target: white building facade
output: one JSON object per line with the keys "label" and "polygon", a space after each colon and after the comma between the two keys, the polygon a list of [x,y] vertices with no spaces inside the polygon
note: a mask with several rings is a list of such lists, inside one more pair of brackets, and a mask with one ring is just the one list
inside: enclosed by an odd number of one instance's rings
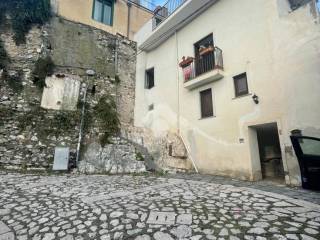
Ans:
{"label": "white building facade", "polygon": [[171,132],[179,134],[183,140],[196,169],[201,173],[223,175],[250,180],[270,178],[284,181],[288,184],[299,185],[301,180],[299,166],[292,147],[290,137],[292,130],[300,130],[303,135],[320,137],[320,17],[315,0],[306,1],[284,0],[186,0],[180,1],[180,6],[173,9],[166,5],[155,18],[147,23],[135,36],[138,46],[136,81],[135,126],[150,128],[156,137]]}

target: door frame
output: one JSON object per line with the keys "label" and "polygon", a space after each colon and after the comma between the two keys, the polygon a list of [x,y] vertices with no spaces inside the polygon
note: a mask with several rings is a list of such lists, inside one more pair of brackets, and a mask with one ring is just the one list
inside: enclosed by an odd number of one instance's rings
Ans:
{"label": "door frame", "polygon": [[257,127],[260,126],[268,124],[275,124],[277,128],[278,135],[281,153],[282,165],[284,172],[284,179],[286,184],[290,184],[290,177],[289,177],[287,161],[285,153],[285,148],[281,126],[280,121],[274,121],[270,120],[272,121],[268,121],[261,123],[251,123],[248,127],[248,131],[249,147],[251,162],[252,178],[254,181],[258,181],[263,179],[261,165],[260,153],[259,148],[257,133]]}

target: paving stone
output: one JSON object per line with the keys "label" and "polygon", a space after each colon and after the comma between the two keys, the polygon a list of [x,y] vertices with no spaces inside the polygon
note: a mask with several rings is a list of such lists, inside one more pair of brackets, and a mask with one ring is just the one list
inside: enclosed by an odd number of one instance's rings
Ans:
{"label": "paving stone", "polygon": [[262,228],[256,227],[258,228],[251,228],[248,232],[249,234],[253,234],[260,235],[266,233],[266,231]]}
{"label": "paving stone", "polygon": [[181,214],[177,216],[177,220],[176,223],[178,224],[187,225],[191,225],[192,223],[192,214]]}
{"label": "paving stone", "polygon": [[15,237],[13,233],[12,232],[8,232],[0,235],[0,240],[15,240]]}
{"label": "paving stone", "polygon": [[171,236],[170,234],[161,232],[156,232],[153,236],[155,240],[174,240]]}
{"label": "paving stone", "polygon": [[183,225],[182,225],[172,230],[171,229],[171,233],[175,236],[176,236],[177,239],[182,239],[187,238],[192,236],[192,230],[189,226]]}
{"label": "paving stone", "polygon": [[138,236],[134,239],[137,240],[151,240],[151,237],[148,235],[141,235],[143,236]]}
{"label": "paving stone", "polygon": [[1,221],[0,222],[0,234],[4,234],[5,233],[10,232],[10,228],[4,223]]}
{"label": "paving stone", "polygon": [[228,230],[229,229],[224,228],[220,231],[219,236],[228,236],[229,235]]}
{"label": "paving stone", "polygon": [[320,232],[316,230],[311,228],[305,228],[304,231],[308,234],[315,235],[319,233]]}
{"label": "paving stone", "polygon": [[110,215],[111,218],[117,218],[123,215],[123,212],[115,211],[116,212],[112,212]]}
{"label": "paving stone", "polygon": [[4,216],[9,214],[10,213],[10,209],[0,209],[0,216]]}

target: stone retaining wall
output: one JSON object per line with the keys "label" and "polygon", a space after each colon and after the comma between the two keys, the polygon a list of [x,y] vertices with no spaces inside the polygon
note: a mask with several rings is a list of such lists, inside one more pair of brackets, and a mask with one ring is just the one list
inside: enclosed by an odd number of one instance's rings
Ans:
{"label": "stone retaining wall", "polygon": [[[56,102],[50,104],[51,95],[56,92],[52,88],[44,95],[49,98],[41,104],[43,91],[34,85],[32,73],[36,62],[39,58],[51,57],[55,65],[55,75],[50,80],[50,87],[54,88],[59,79],[60,88],[64,86],[62,80],[73,79],[80,82],[81,87],[79,98],[83,98],[85,86],[87,87],[86,118],[90,119],[90,124],[84,130],[81,155],[83,161],[79,170],[86,172],[131,172],[134,168],[136,173],[143,171],[147,168],[151,170],[172,168],[185,169],[192,169],[183,145],[175,134],[169,134],[161,138],[155,138],[148,130],[133,128],[135,89],[136,44],[121,36],[116,36],[91,27],[54,17],[50,23],[44,26],[34,26],[27,36],[26,44],[16,46],[12,38],[12,33],[9,22],[0,28],[0,37],[10,58],[10,64],[6,67],[9,77],[1,70],[0,101],[0,167],[21,168],[27,169],[36,167],[51,169],[54,156],[54,150],[56,146],[69,146],[71,153],[71,161],[75,160],[81,115],[81,104],[75,105],[74,98],[68,102],[68,108],[63,109],[66,103]],[[98,128],[97,119],[93,110],[100,98],[106,94],[114,96],[122,127],[122,133],[120,138],[114,138],[112,142],[103,148],[99,144],[99,138],[103,132]],[[97,151],[105,155],[98,157],[92,157],[92,151]],[[45,109],[40,106],[45,106],[49,108],[61,103],[61,108]],[[64,92],[62,100],[67,96],[69,92]]]}

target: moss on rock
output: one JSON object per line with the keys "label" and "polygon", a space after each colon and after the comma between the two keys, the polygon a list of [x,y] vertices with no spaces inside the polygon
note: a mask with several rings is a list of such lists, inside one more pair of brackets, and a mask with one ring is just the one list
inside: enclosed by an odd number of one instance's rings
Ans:
{"label": "moss on rock", "polygon": [[103,147],[104,146],[109,143],[111,143],[109,138],[119,133],[120,129],[120,122],[117,111],[116,104],[114,98],[110,95],[103,95],[99,100],[97,104],[94,108],[94,114],[97,118],[99,130],[103,133],[101,137],[100,138],[100,143]]}

